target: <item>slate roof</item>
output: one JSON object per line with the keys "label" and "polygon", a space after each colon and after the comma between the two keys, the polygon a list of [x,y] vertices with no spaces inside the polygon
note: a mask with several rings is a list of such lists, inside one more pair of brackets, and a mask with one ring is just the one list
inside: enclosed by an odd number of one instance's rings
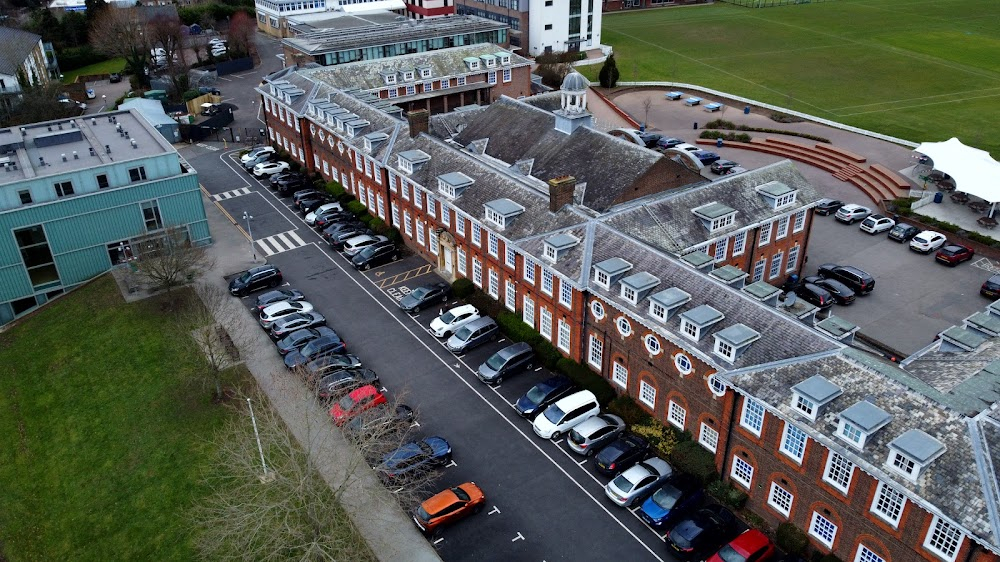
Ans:
{"label": "slate roof", "polygon": [[[634,305],[620,297],[620,288],[616,283],[608,290],[589,282],[589,290],[653,331],[696,354],[721,372],[820,354],[835,353],[841,346],[775,309],[762,306],[740,291],[684,265],[675,258],[652,249],[610,228],[599,220],[595,220],[594,235],[586,241],[592,245],[590,263],[598,263],[615,256],[633,264],[633,271],[646,271],[662,280],[656,289],[663,290],[675,287],[691,295],[690,301],[684,304],[665,324],[649,315],[649,299],[645,298]],[[714,333],[741,323],[762,336],[731,364],[714,355]],[[709,304],[724,315],[725,319],[715,324],[696,342],[681,335],[679,315],[704,305]]]}
{"label": "slate roof", "polygon": [[[728,374],[723,377],[739,391],[765,403],[772,413],[783,419],[792,421],[813,439],[844,456],[881,481],[889,482],[915,502],[972,532],[980,542],[996,545],[1000,536],[991,522],[989,503],[977,465],[977,459],[981,454],[965,417],[901,383],[906,376],[898,367],[851,348],[844,348],[839,354],[794,362],[780,366]],[[947,449],[940,457],[931,462],[915,483],[885,468],[889,455],[889,443],[912,429],[921,429],[941,441]],[[847,446],[836,434],[838,413],[863,400],[868,400],[891,416],[891,420],[883,429],[870,434],[863,451]],[[791,387],[819,373],[842,389],[844,393],[831,401],[814,423],[791,406]],[[990,423],[986,430],[994,444],[1000,445],[1000,431]]]}
{"label": "slate roof", "polygon": [[[361,61],[325,67],[314,74],[315,79],[338,88],[359,88],[363,90],[376,90],[387,87],[382,73],[397,74],[402,71],[412,71],[417,68],[426,67],[431,70],[431,77],[423,79],[416,72],[414,80],[405,82],[397,79],[396,87],[408,84],[414,84],[473,73],[482,73],[490,70],[499,71],[503,68],[512,68],[532,64],[529,60],[495,44],[487,43],[476,44],[378,59]],[[510,53],[510,64],[501,65],[498,59],[493,69],[487,69],[484,64],[480,64],[480,70],[470,71],[463,59],[470,57],[477,58],[487,55],[491,56],[500,52]],[[452,82],[453,88],[458,86]]]}
{"label": "slate roof", "polygon": [[590,265],[588,252],[593,234],[593,223],[585,223],[562,231],[559,234],[567,234],[579,239],[580,243],[560,252],[559,259],[554,263],[541,257],[544,255],[544,243],[549,236],[545,235],[522,241],[518,243],[519,248],[532,255],[535,262],[571,281],[579,288],[587,287]]}
{"label": "slate roof", "polygon": [[12,27],[0,26],[0,73],[16,76],[18,70],[32,51],[37,45],[42,36]]}
{"label": "slate roof", "polygon": [[[556,117],[550,112],[521,101],[503,97],[484,109],[471,114],[453,140],[464,147],[474,141],[489,138],[485,154],[509,164],[528,159],[534,160],[530,175],[543,181],[566,175],[575,176],[579,188],[584,183],[582,205],[599,212],[604,212],[619,201],[631,198],[630,191],[640,179],[656,182],[657,178],[646,178],[647,173],[659,173],[650,170],[663,159],[671,174],[679,175],[692,185],[704,181],[701,177],[658,153],[587,127],[579,127],[570,135],[554,129]],[[559,92],[544,95],[559,97]]]}
{"label": "slate roof", "polygon": [[[669,253],[679,253],[754,225],[812,206],[821,197],[791,161],[786,160],[677,193],[666,194],[653,200],[634,205],[606,219],[609,225]],[[711,233],[691,210],[699,208],[709,209],[712,203],[737,210],[732,226]],[[777,181],[799,190],[795,203],[776,211],[764,197],[753,188],[772,181]]]}

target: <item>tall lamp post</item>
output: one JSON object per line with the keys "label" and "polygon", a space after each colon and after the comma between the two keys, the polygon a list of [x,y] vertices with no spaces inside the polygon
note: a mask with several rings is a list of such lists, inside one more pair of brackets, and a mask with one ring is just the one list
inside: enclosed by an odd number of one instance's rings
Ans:
{"label": "tall lamp post", "polygon": [[249,239],[251,250],[253,256],[253,260],[256,261],[256,253],[252,233],[251,225],[252,215],[245,211],[242,218],[246,221],[247,227],[247,231]]}

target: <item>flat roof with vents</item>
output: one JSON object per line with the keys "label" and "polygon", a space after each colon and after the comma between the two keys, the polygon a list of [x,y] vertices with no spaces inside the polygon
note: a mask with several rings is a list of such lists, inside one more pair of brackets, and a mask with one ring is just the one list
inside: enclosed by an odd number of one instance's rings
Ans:
{"label": "flat roof with vents", "polygon": [[797,393],[819,405],[825,404],[839,396],[844,392],[840,387],[833,383],[823,376],[817,374],[793,386],[792,390]]}
{"label": "flat roof with vents", "polygon": [[902,434],[894,439],[889,443],[889,447],[898,451],[922,464],[926,464],[944,452],[945,447],[940,441],[923,431],[918,429],[911,429]]}
{"label": "flat roof with vents", "polygon": [[941,333],[941,338],[969,351],[974,350],[987,341],[987,338],[978,333],[963,327],[954,326]]}
{"label": "flat roof with vents", "polygon": [[817,328],[835,338],[838,339],[858,329],[858,326],[838,316],[830,316],[816,324]]}
{"label": "flat roof with vents", "polygon": [[724,314],[706,303],[690,310],[681,313],[681,317],[699,327],[703,327],[720,321],[724,318]]}
{"label": "flat roof with vents", "polygon": [[888,412],[866,400],[861,400],[840,413],[840,417],[867,433],[872,433],[885,425],[891,421],[892,417]]}
{"label": "flat roof with vents", "polygon": [[1000,317],[986,312],[979,312],[964,319],[967,325],[992,336],[1000,335]]}
{"label": "flat roof with vents", "polygon": [[594,267],[611,276],[619,275],[632,269],[632,264],[621,258],[609,258],[594,265]]}
{"label": "flat roof with vents", "polygon": [[624,278],[619,282],[639,292],[640,292],[650,289],[660,283],[660,279],[648,272],[640,272]]}

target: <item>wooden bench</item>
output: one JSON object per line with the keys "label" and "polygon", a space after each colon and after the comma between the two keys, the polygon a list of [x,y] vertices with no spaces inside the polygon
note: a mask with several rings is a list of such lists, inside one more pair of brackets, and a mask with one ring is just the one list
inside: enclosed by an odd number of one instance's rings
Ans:
{"label": "wooden bench", "polygon": [[873,175],[879,176],[890,184],[901,190],[909,191],[912,187],[910,183],[899,176],[890,170],[879,164],[871,164],[869,167]]}
{"label": "wooden bench", "polygon": [[844,158],[855,163],[862,163],[866,162],[866,158],[850,151],[827,144],[821,143],[816,143],[815,148],[824,152],[828,152]]}

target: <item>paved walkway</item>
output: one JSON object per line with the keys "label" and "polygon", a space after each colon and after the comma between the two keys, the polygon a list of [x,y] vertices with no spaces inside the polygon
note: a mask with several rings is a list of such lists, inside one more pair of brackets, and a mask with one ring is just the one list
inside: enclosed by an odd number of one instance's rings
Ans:
{"label": "paved walkway", "polygon": [[[248,368],[292,433],[313,458],[323,478],[334,489],[343,488],[341,499],[343,506],[378,558],[383,561],[439,561],[440,557],[386,490],[355,449],[331,423],[326,409],[320,406],[311,392],[285,368],[282,360],[274,351],[274,345],[248,312],[242,299],[233,298],[226,301],[216,320],[228,327],[243,325],[240,330],[230,329],[231,333],[247,332],[246,340],[236,342]],[[258,254],[257,263],[253,260],[247,238],[219,209],[208,197],[203,198],[214,242],[208,252],[215,261],[215,270],[200,282],[227,289],[225,277],[263,262]]]}

